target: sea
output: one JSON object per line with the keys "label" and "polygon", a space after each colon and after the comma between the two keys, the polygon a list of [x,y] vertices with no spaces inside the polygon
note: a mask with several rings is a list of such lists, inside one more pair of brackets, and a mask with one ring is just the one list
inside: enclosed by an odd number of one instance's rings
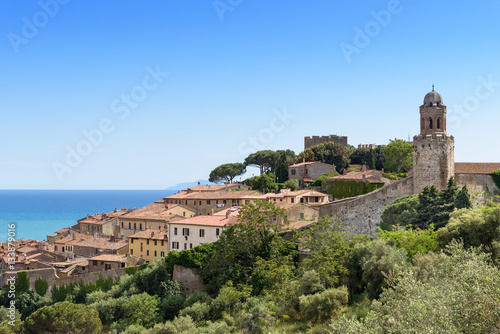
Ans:
{"label": "sea", "polygon": [[[126,208],[140,208],[177,192],[173,190],[0,190],[0,241],[6,242],[13,229],[16,240],[23,239],[46,240],[46,236],[52,234],[59,229],[77,224],[78,220],[90,214],[109,212],[115,209]],[[11,229],[8,225],[16,227]]]}

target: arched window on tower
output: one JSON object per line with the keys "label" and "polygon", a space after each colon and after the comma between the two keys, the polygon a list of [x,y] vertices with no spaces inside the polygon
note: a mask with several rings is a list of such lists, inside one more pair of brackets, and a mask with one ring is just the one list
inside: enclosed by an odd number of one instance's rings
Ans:
{"label": "arched window on tower", "polygon": [[421,128],[422,130],[425,129],[425,122],[424,118],[421,118]]}
{"label": "arched window on tower", "polygon": [[429,129],[432,130],[433,128],[433,120],[430,116],[428,120],[429,122]]}
{"label": "arched window on tower", "polygon": [[441,129],[441,118],[438,117],[437,120],[436,127],[437,129]]}

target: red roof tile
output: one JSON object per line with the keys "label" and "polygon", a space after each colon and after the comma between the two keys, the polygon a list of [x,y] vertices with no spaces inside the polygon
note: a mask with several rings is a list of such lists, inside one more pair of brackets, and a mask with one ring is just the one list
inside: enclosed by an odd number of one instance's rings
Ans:
{"label": "red roof tile", "polygon": [[489,174],[494,171],[499,170],[500,170],[500,163],[462,163],[456,162],[455,165],[455,173],[458,174]]}

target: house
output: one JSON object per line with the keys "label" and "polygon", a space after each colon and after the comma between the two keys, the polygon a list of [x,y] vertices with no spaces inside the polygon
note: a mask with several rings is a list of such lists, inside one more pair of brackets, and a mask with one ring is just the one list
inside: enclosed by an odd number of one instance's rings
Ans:
{"label": "house", "polygon": [[119,239],[112,236],[109,238],[93,236],[90,238],[79,240],[72,244],[72,251],[75,256],[87,257],[88,258],[101,254],[128,254],[128,241],[125,239]]}
{"label": "house", "polygon": [[155,229],[147,229],[149,230],[140,231],[128,237],[129,247],[129,254],[143,259],[147,262],[150,262],[159,257],[164,257],[168,251],[168,229],[162,229],[159,230]]}
{"label": "house", "polygon": [[92,235],[72,232],[71,234],[65,237],[54,242],[54,253],[62,255],[67,259],[71,259],[75,257],[74,249],[74,245],[79,242],[85,240],[94,238]]}
{"label": "house", "polygon": [[305,186],[303,184],[313,182],[317,178],[321,176],[330,171],[335,171],[336,166],[332,164],[328,164],[321,162],[304,162],[288,166],[288,179],[297,179],[299,182],[299,186]]}
{"label": "house", "polygon": [[237,183],[232,183],[221,185],[201,185],[199,181],[197,186],[188,188],[183,190],[185,192],[207,192],[214,191],[229,190],[236,191],[245,190],[249,190],[252,188],[248,186],[243,184]]}
{"label": "house", "polygon": [[244,205],[243,199],[245,196],[258,195],[262,193],[258,191],[246,190],[237,191],[225,190],[219,190],[217,191],[200,191],[196,192],[190,191],[185,191],[169,196],[164,199],[167,204],[177,204],[185,206],[195,211],[195,215],[212,215],[217,212],[224,210],[233,206]]}
{"label": "house", "polygon": [[227,225],[233,224],[237,222],[236,216],[239,209],[239,207],[233,207],[211,215],[201,215],[169,223],[168,232],[168,237],[170,250],[178,250],[189,249],[205,243],[211,243],[217,241],[221,233]]}
{"label": "house", "polygon": [[322,188],[325,189],[328,194],[332,196],[334,200],[357,196],[365,194],[389,184],[393,182],[390,179],[383,177],[383,172],[376,170],[368,170],[364,167],[359,171],[354,171],[333,177],[327,178],[323,181]]}
{"label": "house", "polygon": [[123,268],[127,267],[127,254],[102,254],[93,257],[89,259],[88,272],[98,272],[110,270]]}
{"label": "house", "polygon": [[150,229],[156,229],[154,230],[165,229],[167,226],[168,222],[183,219],[187,217],[191,217],[195,215],[195,211],[189,207],[179,204],[169,204],[164,200],[160,200],[139,209],[134,210],[119,217],[119,225],[121,234],[126,237],[130,236],[140,231],[144,231]]}
{"label": "house", "polygon": [[93,234],[97,233],[105,236],[118,235],[119,231],[119,224],[118,217],[132,211],[122,207],[121,211],[116,209],[111,212],[101,214],[97,214],[97,213],[93,215],[87,214],[87,216],[79,220],[78,221],[78,228],[81,233],[86,233]]}

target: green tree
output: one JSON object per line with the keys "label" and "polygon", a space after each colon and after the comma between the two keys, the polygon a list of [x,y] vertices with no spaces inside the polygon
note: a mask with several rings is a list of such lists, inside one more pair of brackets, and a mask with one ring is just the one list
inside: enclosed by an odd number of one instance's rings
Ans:
{"label": "green tree", "polygon": [[348,301],[348,295],[346,287],[340,288],[332,288],[312,295],[300,296],[299,299],[300,311],[305,320],[316,322],[325,322],[337,314],[338,314],[342,307],[346,306]]}
{"label": "green tree", "polygon": [[26,271],[21,271],[17,273],[17,279],[15,285],[16,294],[20,294],[24,292],[28,292],[30,288],[29,279],[27,275]]}
{"label": "green tree", "polygon": [[216,182],[216,183],[225,181],[232,184],[234,178],[245,173],[246,171],[246,165],[242,163],[227,163],[229,164],[224,164],[217,167],[210,173],[209,178],[209,182]]}
{"label": "green tree", "polygon": [[352,164],[363,165],[368,165],[370,162],[370,153],[371,149],[365,148],[363,148],[359,147],[361,148],[354,149],[349,156],[351,165]]}
{"label": "green tree", "polygon": [[253,183],[252,189],[261,191],[261,192],[265,193],[270,192],[274,192],[278,191],[278,185],[275,181],[275,175],[271,173],[266,173],[268,174],[263,174],[255,178],[254,185]]}
{"label": "green tree", "polygon": [[40,277],[35,280],[35,292],[41,296],[45,296],[46,292],[48,289],[48,282],[44,279]]}
{"label": "green tree", "polygon": [[418,253],[424,254],[438,249],[437,233],[432,226],[428,230],[412,229],[401,229],[390,231],[384,231],[378,228],[378,237],[383,240],[391,240],[395,242],[396,247],[405,249],[410,260]]}
{"label": "green tree", "polygon": [[38,310],[26,319],[24,323],[24,333],[57,333],[64,334],[68,333],[91,334],[101,333],[102,325],[97,312],[91,307],[79,304],[73,304],[69,302],[61,302],[50,306],[46,306]]}
{"label": "green tree", "polygon": [[292,179],[288,180],[284,183],[285,187],[291,189],[293,191],[297,190],[299,186],[299,183],[297,179]]}
{"label": "green tree", "polygon": [[418,195],[411,195],[407,196],[401,197],[395,200],[389,205],[385,207],[381,215],[382,221],[390,226],[399,226],[418,225],[419,219],[419,215],[417,210],[419,203],[419,199]]}
{"label": "green tree", "polygon": [[285,183],[288,179],[288,166],[294,163],[296,158],[295,152],[291,150],[287,149],[288,150],[280,150],[276,151],[276,153],[275,172],[278,183]]}
{"label": "green tree", "polygon": [[347,274],[347,270],[345,264],[349,253],[349,244],[347,240],[347,231],[342,221],[337,217],[323,216],[317,223],[313,223],[310,227],[298,233],[295,240],[299,243],[301,248],[309,250],[310,253],[301,263],[303,270],[315,270],[319,275],[324,286],[328,288],[333,287],[338,283],[341,276]]}
{"label": "green tree", "polygon": [[384,168],[387,171],[399,173],[404,172],[408,172],[412,168],[413,162],[413,144],[404,140],[399,139],[390,140],[389,144],[383,148],[383,152],[385,160]]}
{"label": "green tree", "polygon": [[349,149],[341,144],[332,142],[328,142],[312,146],[304,151],[305,152],[300,153],[297,159],[297,162],[302,162],[302,160],[309,161],[319,161],[324,163],[331,164],[335,165],[337,172],[341,173],[344,169],[348,167],[350,162],[349,155]]}
{"label": "green tree", "polygon": [[427,229],[431,223],[436,225],[436,216],[442,213],[440,208],[441,204],[441,199],[439,195],[439,191],[433,186],[430,187],[426,186],[423,191],[423,192],[418,195],[419,203],[417,208],[418,216],[418,223],[415,223],[415,227],[423,229]]}
{"label": "green tree", "polygon": [[[381,294],[379,302],[372,302],[372,309],[363,320],[351,319],[341,317],[330,324],[330,333],[339,334],[366,333],[370,334],[391,333],[498,333],[500,329],[498,322],[500,315],[500,271],[489,263],[488,256],[473,249],[465,250],[459,244],[455,243],[447,247],[441,259],[435,266],[427,267],[428,273],[424,279],[420,279],[419,273],[415,270],[406,269],[391,277],[388,288]],[[429,252],[430,257],[435,256]]]}
{"label": "green tree", "polygon": [[276,164],[278,154],[274,151],[270,150],[262,150],[255,153],[250,154],[244,161],[246,165],[258,167],[260,170],[260,174],[269,173],[274,171]]}
{"label": "green tree", "polygon": [[472,202],[471,202],[469,193],[466,185],[464,185],[460,191],[457,194],[455,198],[454,205],[456,209],[461,209],[465,208],[469,209],[472,208]]}

